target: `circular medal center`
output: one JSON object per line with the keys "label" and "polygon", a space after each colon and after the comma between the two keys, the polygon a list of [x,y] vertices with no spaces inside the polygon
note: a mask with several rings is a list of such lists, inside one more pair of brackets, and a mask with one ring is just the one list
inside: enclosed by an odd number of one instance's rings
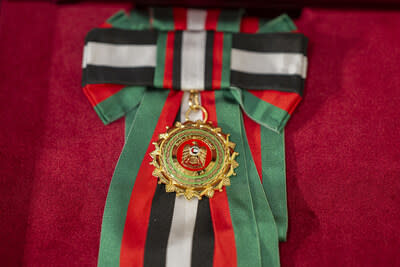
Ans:
{"label": "circular medal center", "polygon": [[203,141],[198,139],[189,139],[179,145],[177,153],[177,159],[180,165],[185,169],[192,171],[200,171],[206,168],[209,164],[211,160],[212,155],[211,150],[207,144]]}

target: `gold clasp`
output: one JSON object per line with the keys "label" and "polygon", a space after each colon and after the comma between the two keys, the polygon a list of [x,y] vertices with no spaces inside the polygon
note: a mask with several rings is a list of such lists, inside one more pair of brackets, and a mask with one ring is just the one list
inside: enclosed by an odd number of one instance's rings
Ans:
{"label": "gold clasp", "polygon": [[208,114],[205,108],[199,104],[199,98],[200,94],[198,90],[190,90],[189,101],[189,107],[185,114],[185,120],[187,121],[191,120],[189,118],[190,113],[193,111],[197,110],[201,110],[203,114],[203,123],[207,123],[206,122],[208,118]]}

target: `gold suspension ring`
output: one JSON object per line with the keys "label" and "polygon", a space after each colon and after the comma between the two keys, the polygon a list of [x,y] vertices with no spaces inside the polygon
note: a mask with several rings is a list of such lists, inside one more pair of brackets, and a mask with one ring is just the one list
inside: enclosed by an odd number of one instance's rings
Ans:
{"label": "gold suspension ring", "polygon": [[202,106],[199,103],[199,95],[200,95],[199,91],[195,90],[190,90],[189,103],[189,107],[185,114],[185,121],[190,121],[189,116],[192,111],[199,110],[203,113],[203,123],[206,123],[208,118],[208,113],[206,109]]}

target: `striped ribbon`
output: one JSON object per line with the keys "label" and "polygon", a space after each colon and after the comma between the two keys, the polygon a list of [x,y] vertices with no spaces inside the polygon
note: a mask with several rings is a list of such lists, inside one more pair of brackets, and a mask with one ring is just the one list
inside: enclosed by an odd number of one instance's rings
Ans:
{"label": "striped ribbon", "polygon": [[[276,109],[272,112],[268,102],[260,101],[258,96],[241,89],[265,90],[270,88],[287,93],[294,93],[301,98],[307,62],[306,55],[306,39],[302,34],[290,33],[247,34],[241,33],[233,34],[209,31],[191,32],[181,31],[162,33],[151,31],[135,31],[116,29],[93,29],[87,36],[84,50],[83,69],[84,74],[83,83],[87,95],[92,100],[92,104],[97,105],[98,84],[121,84],[126,85],[188,90],[195,89],[199,90],[222,89],[232,90],[232,94],[248,115],[254,120],[261,124],[274,130],[281,131],[288,118],[288,113]],[[103,110],[101,117],[106,123],[116,119]],[[298,99],[293,98],[293,104],[297,104]],[[135,90],[128,86],[129,91]],[[114,110],[109,111],[114,114]]]}
{"label": "striped ribbon", "polygon": [[306,62],[306,39],[302,34],[280,33],[258,34],[247,34],[239,33],[233,34],[209,31],[176,31],[164,33],[149,31],[135,31],[116,29],[94,29],[87,35],[84,53],[83,69],[86,73],[86,83],[90,84],[107,83],[121,83],[129,85],[140,85],[187,90],[195,89],[200,90],[227,88],[231,86],[264,90],[268,87],[283,91],[295,92],[301,95],[305,76]]}
{"label": "striped ribbon", "polygon": [[[151,175],[148,153],[152,148],[151,144],[164,129],[176,119],[183,92],[159,89],[206,89],[202,94],[202,103],[210,113],[212,121],[231,134],[240,154],[238,175],[226,189],[209,200],[203,198],[195,207],[197,211],[191,231],[192,237],[188,264],[192,266],[279,266],[278,237],[282,240],[286,239],[287,223],[283,128],[294,109],[301,99],[306,67],[306,38],[300,34],[243,34],[252,33],[294,31],[294,25],[286,15],[266,22],[257,18],[241,18],[243,11],[194,10],[190,9],[151,9],[147,11],[133,11],[129,15],[119,12],[103,25],[112,29],[95,29],[88,34],[85,44],[83,66],[83,79],[84,91],[103,122],[108,123],[126,115],[126,141],[111,183],[104,214],[98,266],[186,266],[184,252],[176,256],[182,265],[176,265],[173,252],[173,232],[178,232],[173,223],[177,209],[183,208],[174,195],[165,193],[164,185],[158,185]],[[171,32],[147,31],[152,28]]]}

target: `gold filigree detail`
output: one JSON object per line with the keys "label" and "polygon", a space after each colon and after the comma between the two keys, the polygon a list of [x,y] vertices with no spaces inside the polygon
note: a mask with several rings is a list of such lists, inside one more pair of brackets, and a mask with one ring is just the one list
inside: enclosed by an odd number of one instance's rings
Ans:
{"label": "gold filigree detail", "polygon": [[[235,159],[239,153],[234,151],[235,144],[229,140],[229,135],[222,133],[221,128],[213,127],[212,122],[204,122],[199,120],[195,122],[191,121],[187,121],[184,123],[176,122],[173,127],[169,127],[165,133],[159,135],[159,140],[154,142],[155,150],[150,153],[152,160],[150,164],[154,166],[153,176],[158,177],[158,183],[165,184],[166,192],[175,192],[177,196],[183,196],[189,200],[195,197],[199,199],[205,196],[210,198],[214,196],[216,190],[222,191],[224,186],[231,186],[230,176],[237,174],[233,170],[239,166]],[[184,170],[185,166],[180,165],[176,158],[177,148],[187,140],[191,140],[190,138],[198,139],[203,141],[213,148],[212,161],[208,167],[200,171],[194,171]],[[187,157],[186,149],[183,156]]]}

